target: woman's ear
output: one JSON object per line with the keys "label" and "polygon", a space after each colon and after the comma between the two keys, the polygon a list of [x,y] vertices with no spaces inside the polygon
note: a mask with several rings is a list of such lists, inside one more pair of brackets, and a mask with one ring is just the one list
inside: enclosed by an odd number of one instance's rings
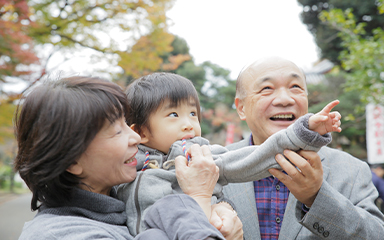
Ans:
{"label": "woman's ear", "polygon": [[69,165],[71,166],[67,168],[66,171],[72,174],[77,176],[81,175],[83,171],[82,167],[79,163],[75,163],[71,165]]}
{"label": "woman's ear", "polygon": [[141,139],[140,143],[143,144],[147,143],[149,140],[147,136],[148,136],[149,132],[147,128],[146,127],[142,127],[142,131],[138,131],[138,127],[134,124],[133,123],[130,127],[131,129],[140,135]]}

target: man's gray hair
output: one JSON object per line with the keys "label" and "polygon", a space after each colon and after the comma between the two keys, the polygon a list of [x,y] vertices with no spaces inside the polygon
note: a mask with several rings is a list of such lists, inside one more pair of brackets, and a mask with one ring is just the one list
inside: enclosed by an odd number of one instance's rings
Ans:
{"label": "man's gray hair", "polygon": [[241,100],[245,98],[247,94],[247,93],[242,85],[242,80],[241,80],[243,72],[244,72],[244,67],[239,74],[237,79],[236,82],[236,94],[235,98],[239,98]]}

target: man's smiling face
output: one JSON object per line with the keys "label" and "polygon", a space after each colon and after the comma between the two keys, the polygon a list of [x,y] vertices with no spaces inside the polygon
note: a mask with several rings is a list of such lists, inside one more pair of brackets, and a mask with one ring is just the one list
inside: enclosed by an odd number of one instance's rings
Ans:
{"label": "man's smiling face", "polygon": [[270,136],[280,130],[285,129],[301,116],[305,115],[308,111],[308,104],[305,77],[301,70],[292,62],[278,58],[271,58],[261,62],[257,62],[247,68],[241,75],[242,87],[245,91],[246,95],[243,99],[236,98],[235,102],[238,113],[241,119],[246,121],[248,126],[252,132],[254,144],[258,145],[264,142]]}

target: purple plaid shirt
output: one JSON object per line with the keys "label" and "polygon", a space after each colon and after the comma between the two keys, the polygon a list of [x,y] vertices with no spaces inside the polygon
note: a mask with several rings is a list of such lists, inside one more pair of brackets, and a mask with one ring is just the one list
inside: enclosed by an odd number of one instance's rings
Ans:
{"label": "purple plaid shirt", "polygon": [[[288,199],[289,194],[289,190],[283,183],[271,176],[254,182],[255,199],[256,203],[258,216],[260,229],[261,239],[278,239],[281,226]],[[251,135],[249,143],[250,145],[254,145],[252,135]]]}

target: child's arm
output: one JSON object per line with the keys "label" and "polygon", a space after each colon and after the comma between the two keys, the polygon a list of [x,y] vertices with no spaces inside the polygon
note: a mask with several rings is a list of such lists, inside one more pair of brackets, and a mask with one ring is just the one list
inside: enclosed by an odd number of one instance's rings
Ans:
{"label": "child's arm", "polygon": [[[228,152],[219,155],[215,162],[220,167],[220,174],[219,183],[224,186],[230,182],[245,182],[258,180],[270,176],[268,169],[273,168],[282,169],[276,162],[275,157],[278,153],[282,153],[286,149],[296,151],[301,149],[314,151],[318,151],[322,147],[331,142],[332,138],[328,131],[341,131],[340,124],[340,114],[336,112],[329,112],[340,102],[336,100],[327,105],[321,112],[315,115],[311,114],[307,114],[301,117],[293,124],[286,129],[278,132],[269,137],[264,143],[258,146],[251,146]],[[316,132],[309,129],[309,123]]]}
{"label": "child's arm", "polygon": [[317,132],[321,135],[323,135],[329,132],[341,132],[341,128],[340,127],[341,123],[340,121],[341,117],[340,113],[336,111],[332,112],[331,111],[335,106],[339,104],[339,100],[335,100],[325,106],[321,111],[310,117],[308,121],[309,129],[313,131]]}
{"label": "child's arm", "polygon": [[[219,183],[224,186],[230,182],[245,182],[258,180],[270,176],[268,169],[273,168],[281,169],[275,159],[276,154],[281,153],[286,149],[296,151],[302,149],[307,150],[318,151],[321,147],[330,143],[332,139],[330,134],[326,134],[329,130],[340,132],[340,114],[336,112],[330,112],[333,107],[337,105],[340,101],[336,100],[329,104],[320,112],[315,115],[311,114],[307,114],[296,120],[296,122],[289,127],[274,134],[270,137],[262,144],[258,146],[251,146],[232,151],[223,151],[223,146],[214,145],[210,145],[211,151],[216,164],[220,169],[220,174]],[[184,155],[181,149],[181,141],[177,141],[172,147],[168,155],[172,159],[179,155]],[[189,148],[189,144],[196,143],[203,145],[208,143],[198,142],[204,140],[197,137],[187,142],[186,150]],[[310,130],[311,127],[315,131]]]}

